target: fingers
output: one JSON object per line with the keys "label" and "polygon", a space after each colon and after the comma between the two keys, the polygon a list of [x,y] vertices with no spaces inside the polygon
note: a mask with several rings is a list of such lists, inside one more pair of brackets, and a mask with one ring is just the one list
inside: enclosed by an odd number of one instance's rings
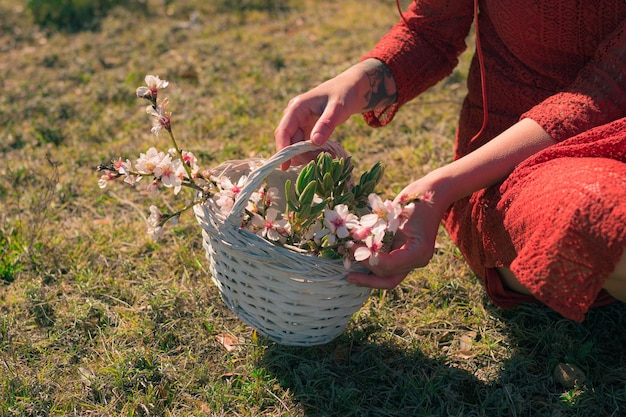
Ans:
{"label": "fingers", "polygon": [[[301,128],[296,128],[292,136],[286,136],[288,135],[287,131],[279,127],[276,130],[275,134],[276,146],[277,150],[280,150],[287,146],[304,140],[304,133]],[[303,163],[300,161],[288,161],[280,165],[282,170],[286,170],[292,165],[297,165]]]}
{"label": "fingers", "polygon": [[310,139],[314,144],[321,145],[327,141],[334,130],[339,124],[344,121],[339,118],[339,113],[334,106],[327,105],[324,110],[324,111],[315,124],[310,135]]}
{"label": "fingers", "polygon": [[[277,127],[274,132],[275,142],[277,151],[278,151],[292,144],[309,139],[311,130],[322,112],[321,108],[317,113],[313,109],[319,106],[315,103],[315,99],[308,99],[301,95],[290,100]],[[285,170],[292,165],[302,164],[304,156],[300,156],[299,158],[286,162],[281,165],[281,169]]]}
{"label": "fingers", "polygon": [[391,289],[397,286],[408,274],[413,269],[426,266],[432,257],[435,249],[429,250],[429,245],[422,245],[416,240],[409,240],[397,249],[392,250],[390,253],[378,253],[378,263],[374,265],[369,264],[368,260],[361,262],[361,264],[369,269],[370,273],[350,273],[347,278],[348,282],[361,286],[383,289]]}
{"label": "fingers", "polygon": [[378,262],[375,266],[368,265],[366,260],[363,264],[376,275],[383,276],[393,275],[399,273],[407,273],[416,268],[420,268],[426,266],[430,261],[434,253],[434,245],[424,244],[420,241],[416,239],[408,239],[402,246],[387,253],[378,253]]}
{"label": "fingers", "polygon": [[[279,123],[274,132],[274,134],[276,149],[278,151],[294,143],[304,140],[304,133],[302,123],[299,122],[293,107],[293,101],[291,101],[283,113],[283,115]],[[288,168],[290,164],[288,162],[283,165],[284,169]]]}
{"label": "fingers", "polygon": [[[290,100],[274,133],[277,149],[279,150],[300,140],[311,140],[314,144],[321,145],[327,141],[336,127],[347,119],[343,110],[343,104],[330,98],[327,92],[322,91],[305,93]],[[299,138],[295,138],[298,131],[303,135]]]}
{"label": "fingers", "polygon": [[396,274],[382,277],[371,273],[350,273],[347,278],[347,281],[356,285],[366,287],[381,289],[393,289],[409,274],[407,273]]}

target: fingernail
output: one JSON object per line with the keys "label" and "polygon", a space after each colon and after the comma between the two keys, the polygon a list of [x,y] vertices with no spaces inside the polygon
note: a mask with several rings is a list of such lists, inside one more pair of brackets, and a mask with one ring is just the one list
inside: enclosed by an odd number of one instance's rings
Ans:
{"label": "fingernail", "polygon": [[311,136],[311,141],[313,144],[320,145],[323,143],[323,138],[321,134],[320,133],[316,133]]}
{"label": "fingernail", "polygon": [[361,285],[358,281],[358,280],[351,278],[347,278],[347,282],[354,285],[361,286]]}

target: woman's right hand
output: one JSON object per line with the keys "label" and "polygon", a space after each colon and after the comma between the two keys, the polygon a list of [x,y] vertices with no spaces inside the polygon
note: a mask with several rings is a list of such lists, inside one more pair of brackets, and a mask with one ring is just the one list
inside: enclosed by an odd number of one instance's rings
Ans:
{"label": "woman's right hand", "polygon": [[[385,65],[377,60],[369,59],[355,65],[339,75],[300,95],[290,100],[274,133],[277,151],[299,141],[310,140],[315,144],[321,145],[326,142],[336,127],[347,120],[351,115],[374,108],[381,103],[373,102],[372,97],[380,97],[380,89],[385,92],[391,89],[395,101],[395,85]],[[296,165],[308,162],[315,157],[315,154],[304,154],[295,158],[290,162],[283,164],[282,168],[286,169],[292,164]]]}

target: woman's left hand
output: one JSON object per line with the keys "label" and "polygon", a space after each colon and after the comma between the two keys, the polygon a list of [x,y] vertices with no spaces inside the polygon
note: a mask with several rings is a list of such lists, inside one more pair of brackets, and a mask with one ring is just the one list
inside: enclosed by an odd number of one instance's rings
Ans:
{"label": "woman's left hand", "polygon": [[[432,204],[423,202],[416,202],[414,211],[405,224],[396,234],[392,246],[392,250],[388,253],[379,253],[377,265],[373,266],[369,264],[368,259],[360,263],[369,269],[371,273],[350,273],[347,278],[349,282],[362,286],[384,289],[391,289],[397,286],[408,274],[413,269],[426,266],[434,254],[434,248],[439,226],[443,215],[449,204],[443,200],[443,195],[439,195],[435,192]],[[433,190],[431,183],[424,178],[410,184],[396,197],[396,201],[412,196],[419,195]]]}

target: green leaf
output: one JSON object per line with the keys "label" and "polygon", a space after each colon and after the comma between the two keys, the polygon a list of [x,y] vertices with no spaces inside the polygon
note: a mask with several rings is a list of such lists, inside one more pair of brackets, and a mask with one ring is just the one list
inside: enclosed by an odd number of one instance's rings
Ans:
{"label": "green leaf", "polygon": [[362,185],[364,195],[368,195],[374,191],[377,184],[374,180],[371,180]]}
{"label": "green leaf", "polygon": [[339,259],[343,257],[339,254],[338,254],[336,250],[331,248],[324,248],[326,249],[322,249],[319,253],[320,258],[321,257],[333,259]]}
{"label": "green leaf", "polygon": [[377,184],[381,179],[384,171],[384,167],[381,162],[377,162],[368,172],[364,174],[364,175],[368,181],[372,180]]}
{"label": "green leaf", "polygon": [[326,201],[324,201],[320,203],[311,207],[310,213],[312,217],[316,217],[323,212],[323,211],[326,206]]}
{"label": "green leaf", "polygon": [[318,157],[318,161],[319,160],[322,162],[317,164],[320,168],[320,173],[323,175],[328,172],[330,171],[332,163],[332,158],[330,154],[326,152],[322,152]]}
{"label": "green leaf", "polygon": [[313,181],[308,184],[299,197],[299,201],[301,206],[306,206],[310,207],[313,201],[315,195],[316,183]]}
{"label": "green leaf", "polygon": [[353,168],[352,166],[345,168],[337,182],[343,184],[347,184],[351,181]]}
{"label": "green leaf", "polygon": [[298,219],[304,220],[310,218],[311,206],[312,205],[301,205],[300,210],[298,213]]}
{"label": "green leaf", "polygon": [[307,186],[308,186],[310,182],[315,180],[315,165],[312,161],[304,167],[300,172],[296,181],[296,196],[299,197]]}
{"label": "green leaf", "polygon": [[334,182],[332,176],[330,172],[326,172],[323,177],[322,184],[322,190],[321,194],[322,198],[325,198],[331,195],[332,191],[334,188]]}
{"label": "green leaf", "polygon": [[336,184],[339,182],[342,175],[345,167],[344,163],[344,159],[342,158],[343,159],[336,160],[334,164],[333,163],[332,178],[333,182]]}
{"label": "green leaf", "polygon": [[299,207],[295,205],[295,204],[292,199],[291,190],[291,180],[286,180],[285,185],[285,195],[287,204],[289,209],[294,212],[299,212]]}
{"label": "green leaf", "polygon": [[335,198],[335,205],[341,204],[345,204],[349,206],[354,202],[354,196],[351,192],[347,192],[347,193],[341,195]]}

